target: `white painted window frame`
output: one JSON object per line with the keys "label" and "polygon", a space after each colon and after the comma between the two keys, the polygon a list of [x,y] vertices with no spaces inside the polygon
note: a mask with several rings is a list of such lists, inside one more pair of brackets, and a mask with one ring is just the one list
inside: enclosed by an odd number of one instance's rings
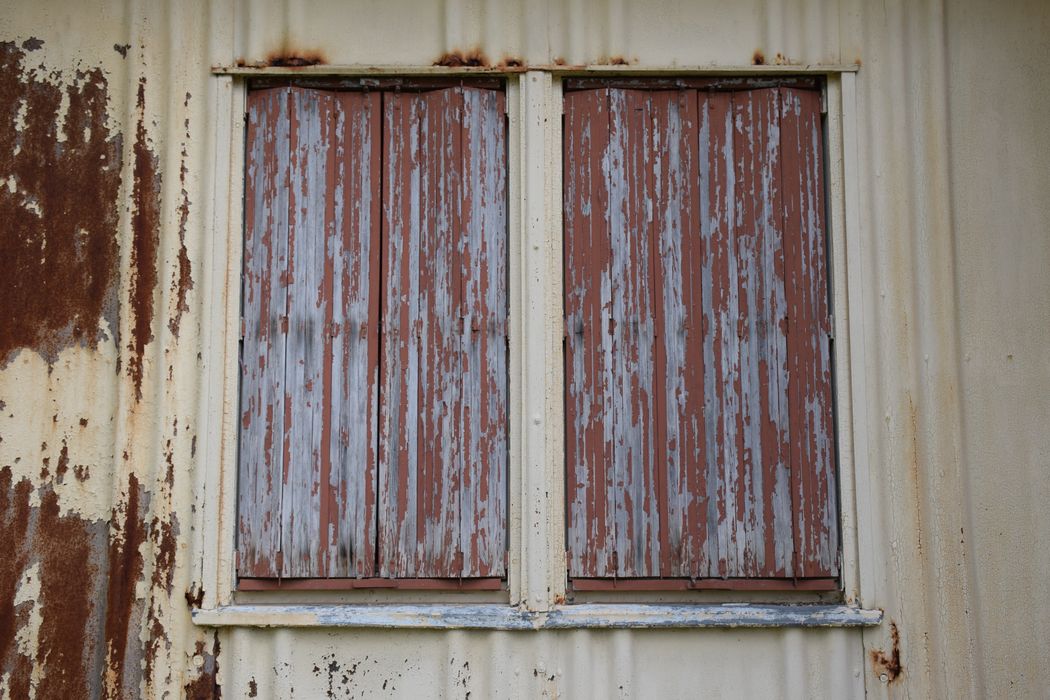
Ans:
{"label": "white painted window frame", "polygon": [[[834,345],[843,603],[831,605],[589,603],[565,606],[567,571],[565,555],[562,269],[562,76],[559,70],[532,70],[507,74],[510,314],[508,592],[501,602],[456,604],[456,593],[426,592],[427,602],[412,604],[346,602],[321,605],[293,602],[262,606],[234,600],[241,268],[243,238],[244,126],[248,75],[292,74],[288,69],[218,69],[214,77],[211,194],[204,207],[212,234],[200,268],[204,304],[200,425],[194,485],[194,583],[203,594],[193,621],[206,626],[308,626],[333,627],[535,629],[581,627],[864,626],[880,623],[881,612],[864,608],[874,575],[870,531],[857,524],[870,521],[867,437],[857,426],[865,426],[863,373],[850,370],[864,365],[864,313],[848,301],[863,299],[865,243],[859,236],[856,149],[855,68],[755,67],[707,69],[595,68],[589,74],[672,75],[811,73],[826,76],[827,134],[827,180]],[[325,67],[293,74],[449,75],[449,69]],[[464,75],[488,72],[466,69]]]}

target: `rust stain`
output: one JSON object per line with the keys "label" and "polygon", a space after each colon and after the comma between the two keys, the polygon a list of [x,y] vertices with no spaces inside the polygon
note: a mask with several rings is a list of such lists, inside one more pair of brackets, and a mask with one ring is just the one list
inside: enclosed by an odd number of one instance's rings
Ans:
{"label": "rust stain", "polygon": [[752,65],[766,65],[766,60],[764,54],[760,49],[756,49],[753,55],[752,60]]}
{"label": "rust stain", "polygon": [[[324,54],[317,50],[304,50],[285,45],[280,48],[267,54],[263,65],[274,67],[304,67],[323,64],[328,62]],[[244,62],[238,62],[239,66]]]}
{"label": "rust stain", "polygon": [[[0,568],[0,671],[10,673],[9,689],[11,697],[28,697],[33,666],[37,668],[39,679],[35,686],[36,697],[78,697],[88,695],[99,677],[102,658],[90,632],[97,619],[93,582],[97,573],[95,553],[104,540],[104,529],[77,517],[60,515],[57,496],[49,484],[38,490],[41,506],[34,508],[29,504],[33,489],[29,479],[14,480],[10,466],[0,469],[0,550],[5,552],[4,566]],[[42,613],[35,656],[26,655],[14,647],[15,632],[29,623],[31,610],[34,604]],[[33,564],[38,564],[40,593],[36,601],[14,604],[19,583],[29,572]]]}
{"label": "rust stain", "polygon": [[890,628],[892,647],[889,654],[881,650],[874,650],[870,652],[873,669],[876,675],[880,678],[885,675],[885,681],[891,683],[899,677],[904,671],[901,661],[899,632],[896,623],[891,621]]}
{"label": "rust stain", "polygon": [[248,697],[252,698],[257,697],[258,693],[257,683],[254,677],[249,680],[249,688]]}
{"label": "rust stain", "polygon": [[509,56],[505,56],[497,66],[501,68],[522,68],[526,67],[526,63],[524,59],[517,57]]}
{"label": "rust stain", "polygon": [[25,545],[30,515],[29,501],[31,486],[28,480],[22,480],[13,486],[10,467],[4,467],[0,472],[0,551],[5,552],[5,563],[0,568],[0,672],[10,673],[10,691],[13,697],[27,696],[31,667],[30,660],[20,655],[11,657],[16,631],[28,622],[28,611],[23,603],[16,609],[14,602],[19,581],[28,563],[29,554]]}
{"label": "rust stain", "polygon": [[34,37],[30,37],[21,43],[22,48],[28,51],[33,51],[38,50],[44,45],[44,41],[38,38]]}
{"label": "rust stain", "polygon": [[210,652],[205,642],[197,641],[194,659],[200,659],[199,673],[184,685],[184,697],[188,700],[216,700],[221,698],[221,688],[218,682],[218,658],[220,651],[220,645],[217,632],[215,632],[212,641],[212,647]]}
{"label": "rust stain", "polygon": [[485,67],[489,65],[489,61],[483,52],[478,48],[474,48],[466,51],[454,50],[443,54],[434,61],[432,65],[447,67]]}
{"label": "rust stain", "polygon": [[131,270],[129,286],[129,305],[134,311],[134,320],[128,348],[131,355],[127,372],[134,382],[137,401],[142,397],[141,386],[144,372],[143,363],[146,345],[153,339],[152,328],[155,292],[157,284],[157,254],[159,246],[161,178],[156,155],[150,150],[145,124],[145,77],[139,79],[137,98],[137,111],[138,117],[133,155]]}
{"label": "rust stain", "polygon": [[[50,482],[35,488],[28,478],[15,479],[9,466],[0,469],[0,550],[5,553],[4,567],[0,567],[0,674],[8,674],[11,697],[28,697],[32,676],[37,697],[137,697],[141,680],[154,683],[154,660],[162,648],[171,651],[163,623],[161,604],[172,591],[178,528],[177,518],[152,518],[147,525],[149,497],[134,475],[128,477],[126,501],[114,509],[110,520],[89,520],[73,514],[61,515],[58,496]],[[154,544],[149,611],[143,616],[144,603],[135,590],[144,577],[143,544]],[[30,623],[34,607],[40,619],[35,650],[17,649],[14,644],[18,631]],[[15,603],[19,587],[37,575],[40,593],[35,600]],[[69,463],[68,449],[64,444],[58,464]],[[35,490],[40,507],[30,505]],[[146,640],[139,641],[144,622]],[[78,476],[81,465],[73,467]]]}
{"label": "rust stain", "polygon": [[114,44],[113,48],[122,58],[126,58],[130,48],[130,44]]}
{"label": "rust stain", "polygon": [[205,593],[204,589],[195,584],[193,584],[184,594],[185,600],[190,608],[199,608],[202,606]]}
{"label": "rust stain", "polygon": [[786,65],[790,64],[790,60],[784,56],[781,52],[777,52],[774,58],[773,63],[775,65]]}
{"label": "rust stain", "polygon": [[[183,314],[189,312],[188,294],[194,285],[191,266],[185,241],[190,204],[186,186],[186,177],[188,173],[187,160],[187,144],[190,138],[189,125],[189,117],[184,120],[184,132],[180,160],[180,202],[178,210],[179,220],[179,246],[177,271],[173,273],[172,288],[176,299],[174,311],[169,319],[169,330],[177,338],[179,334]],[[191,95],[187,91],[182,107],[188,108]]]}
{"label": "rust stain", "polygon": [[[108,85],[99,68],[77,70],[64,87],[58,83],[67,77],[60,73],[43,74],[25,66],[25,50],[10,42],[0,42],[0,104],[4,112],[0,125],[0,242],[0,318],[0,367],[5,366],[19,349],[33,349],[53,365],[60,350],[73,345],[96,347],[106,337],[99,324],[104,320],[112,337],[117,335],[118,215],[117,203],[121,182],[121,135],[107,130]],[[64,96],[68,101],[68,111],[59,116]]]}

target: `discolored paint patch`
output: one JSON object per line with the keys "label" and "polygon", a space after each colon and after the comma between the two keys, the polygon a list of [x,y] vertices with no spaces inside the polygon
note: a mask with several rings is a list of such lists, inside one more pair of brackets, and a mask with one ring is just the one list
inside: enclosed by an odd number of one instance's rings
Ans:
{"label": "discolored paint patch", "polygon": [[874,673],[883,681],[893,683],[904,671],[901,661],[899,632],[896,623],[891,621],[890,628],[892,647],[889,654],[882,650],[872,650],[870,654]]}
{"label": "discolored paint patch", "polygon": [[0,366],[5,366],[19,349],[33,349],[53,365],[60,350],[73,345],[96,347],[104,338],[103,321],[111,338],[117,335],[118,227],[117,201],[121,183],[121,135],[107,130],[108,85],[100,68],[78,70],[70,77],[59,72],[43,73],[26,65],[25,49],[11,42],[0,42],[0,219],[4,224],[0,229],[0,296]]}
{"label": "discolored paint patch", "polygon": [[160,240],[160,203],[161,179],[157,158],[150,148],[145,126],[145,78],[140,78],[137,96],[137,121],[135,142],[133,148],[133,161],[131,265],[128,298],[129,305],[133,311],[132,337],[127,345],[131,355],[128,365],[128,373],[135,386],[137,400],[142,398],[141,386],[144,371],[143,364],[146,345],[153,339],[152,328],[154,300],[158,277],[157,256]]}
{"label": "discolored paint patch", "polygon": [[220,651],[220,645],[217,632],[215,632],[212,641],[212,647],[209,651],[205,642],[199,640],[196,644],[196,650],[193,658],[200,661],[199,673],[188,681],[184,687],[184,697],[188,700],[216,700],[221,698],[221,688],[218,681],[218,658]]}
{"label": "discolored paint patch", "polygon": [[488,59],[479,47],[464,51],[458,50],[449,51],[443,54],[434,61],[433,65],[447,67],[485,67],[489,65]]}

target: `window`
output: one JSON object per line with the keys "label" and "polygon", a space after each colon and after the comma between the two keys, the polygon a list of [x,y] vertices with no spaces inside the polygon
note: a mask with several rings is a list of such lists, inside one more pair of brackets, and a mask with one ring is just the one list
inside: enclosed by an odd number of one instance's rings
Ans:
{"label": "window", "polygon": [[702,80],[605,82],[581,79],[566,82],[564,102],[564,266],[567,542],[569,575],[576,590],[628,587],[648,588],[761,587],[836,588],[839,563],[822,154],[823,142],[819,85],[810,80],[764,82]]}
{"label": "window", "polygon": [[393,580],[476,579],[498,583],[505,576],[507,501],[507,257],[506,130],[504,96],[498,82],[449,84],[345,80],[326,84],[252,86],[248,94],[242,318],[237,570],[242,587],[274,579],[340,579],[349,586]]}
{"label": "window", "polygon": [[[526,484],[510,505],[508,151],[527,161],[520,195],[523,232],[558,203],[536,195],[556,167],[558,151],[517,152],[510,143],[501,81],[306,78],[289,85],[275,78],[248,86],[236,573],[242,590],[325,581],[332,587],[390,586],[498,588],[522,575],[534,596],[544,575],[552,600],[567,575],[572,591],[729,588],[837,590],[840,570],[824,180],[824,127],[818,79],[567,79],[558,86],[563,98],[562,173],[561,269],[550,263],[548,277],[518,277],[522,298],[564,298],[564,356],[550,360],[564,364],[564,424],[556,412],[544,432],[558,431],[558,448],[519,474]],[[539,513],[540,498],[551,517],[533,520],[518,569],[508,573],[508,508]],[[530,117],[521,144],[557,130],[539,116],[549,85],[510,88]],[[535,337],[543,305],[523,309],[522,349]],[[550,563],[539,566],[537,533],[552,519]],[[564,459],[564,531],[559,478],[538,468],[561,470]],[[561,378],[543,385],[556,398]],[[547,289],[561,273],[561,292]],[[541,250],[535,238],[521,252]],[[528,425],[541,425],[534,406]]]}

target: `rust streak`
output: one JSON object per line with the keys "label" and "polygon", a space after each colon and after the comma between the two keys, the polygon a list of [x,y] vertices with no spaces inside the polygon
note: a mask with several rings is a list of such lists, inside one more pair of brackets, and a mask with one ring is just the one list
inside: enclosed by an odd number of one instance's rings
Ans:
{"label": "rust streak", "polygon": [[130,353],[128,373],[134,383],[137,401],[142,398],[143,363],[146,345],[153,339],[152,328],[155,293],[158,279],[157,256],[160,240],[160,197],[161,177],[157,158],[150,148],[145,125],[145,80],[143,76],[138,82],[136,136],[133,148],[133,162],[131,266],[128,303],[134,312],[131,338],[127,347]]}
{"label": "rust streak", "polygon": [[[179,225],[178,233],[179,241],[179,250],[177,260],[177,270],[173,273],[172,290],[175,294],[175,307],[169,319],[169,330],[177,338],[179,334],[183,314],[189,312],[188,297],[189,291],[193,289],[194,283],[192,277],[191,264],[186,246],[186,236],[190,207],[190,203],[186,187],[186,177],[188,173],[187,160],[187,143],[190,139],[189,118],[184,119],[184,132],[180,160],[179,180],[180,184]],[[191,93],[186,92],[183,107],[188,108]]]}
{"label": "rust streak", "polygon": [[899,633],[896,623],[891,621],[890,630],[892,645],[891,650],[888,654],[882,650],[871,650],[870,655],[874,672],[880,678],[884,675],[886,681],[892,683],[903,673],[904,668],[901,662],[900,643]]}

